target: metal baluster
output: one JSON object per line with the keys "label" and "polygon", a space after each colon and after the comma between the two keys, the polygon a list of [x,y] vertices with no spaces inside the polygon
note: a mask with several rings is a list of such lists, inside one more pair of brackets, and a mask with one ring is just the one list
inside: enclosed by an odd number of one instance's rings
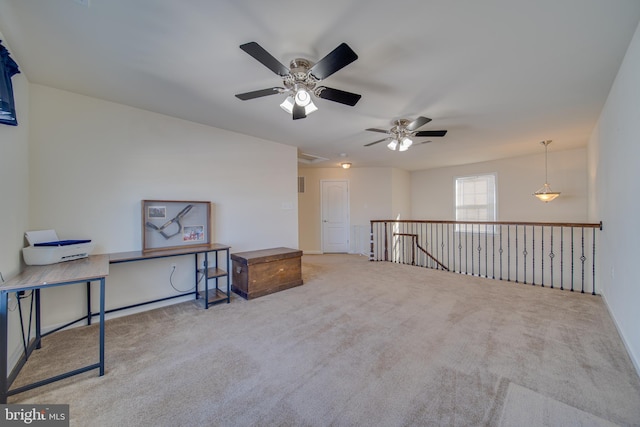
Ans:
{"label": "metal baluster", "polygon": [[584,293],[584,277],[585,275],[584,270],[585,262],[586,258],[584,254],[584,227],[581,227],[581,258],[580,256],[581,264],[581,274],[582,278],[581,282],[581,293]]}
{"label": "metal baluster", "polygon": [[[435,252],[437,256],[437,252],[434,251],[433,238],[433,223],[431,223],[429,224],[430,232],[430,247],[427,248],[429,252],[429,253],[434,252]],[[433,260],[429,259],[429,263],[431,267],[432,269],[434,265],[434,264]]]}
{"label": "metal baluster", "polygon": [[550,264],[551,282],[550,286],[553,290],[554,286],[554,282],[553,259],[555,255],[554,256],[553,247],[553,237],[554,229],[552,225],[551,229],[550,244],[551,245],[549,257],[550,257]]}
{"label": "metal baluster", "polygon": [[382,239],[381,229],[383,225],[383,223],[376,223],[376,228],[375,243],[376,245],[374,249],[375,249],[376,253],[376,261],[381,261],[382,259],[383,248]]}
{"label": "metal baluster", "polygon": [[411,239],[411,265],[416,265],[416,261],[415,257],[417,249],[417,234],[412,234]]}
{"label": "metal baluster", "polygon": [[495,279],[495,231],[495,224],[491,226],[492,236],[492,279]]}
{"label": "metal baluster", "polygon": [[471,227],[471,266],[472,264],[471,274],[474,275],[474,225],[472,222]]}
{"label": "metal baluster", "polygon": [[384,246],[384,260],[387,261],[388,261],[388,237],[387,222],[384,222],[384,239],[385,237]]}
{"label": "metal baluster", "polygon": [[485,277],[488,277],[488,244],[487,246],[488,236],[487,232],[488,226],[486,225],[484,226],[485,238]]}
{"label": "metal baluster", "polygon": [[[527,228],[525,225],[524,230],[524,252],[522,253],[524,256],[524,283],[527,283]],[[516,283],[518,283],[518,269],[520,265],[518,263],[518,227],[516,224]]]}
{"label": "metal baluster", "polygon": [[575,291],[574,290],[574,227],[571,227],[571,292]]}
{"label": "metal baluster", "polygon": [[[403,245],[405,252],[405,264],[409,264],[411,263],[407,260],[409,259],[409,254],[413,252],[414,251],[410,251],[412,247],[413,240],[412,236],[410,241],[408,241],[406,237],[402,238]],[[401,223],[402,225],[402,233],[405,234],[410,234],[410,224],[406,223]]]}
{"label": "metal baluster", "polygon": [[[450,225],[451,224],[447,223],[447,265],[450,270],[451,271],[455,271],[455,265],[453,265],[453,269],[451,263],[451,258],[450,253],[451,255],[450,236]],[[454,261],[455,259],[455,252],[454,254]]]}
{"label": "metal baluster", "polygon": [[378,243],[379,249],[378,247],[379,259],[381,261],[385,261],[385,253],[386,247],[385,236],[386,238],[385,224],[386,223],[382,222],[378,224],[378,234],[377,232],[378,239]]}
{"label": "metal baluster", "polygon": [[[442,239],[441,244],[441,255],[440,259],[443,264],[445,259],[444,254],[445,245],[444,228],[444,224],[442,223],[440,223],[440,238]],[[448,262],[447,265],[448,267]]]}
{"label": "metal baluster", "polygon": [[499,279],[503,281],[503,275],[502,277],[503,271],[503,260],[502,233],[502,223],[499,227],[499,241],[500,246],[499,247],[499,253],[500,261],[499,259],[500,270]]}
{"label": "metal baluster", "polygon": [[422,246],[422,242],[425,240],[423,235],[424,223],[416,223],[416,251],[418,254],[418,258],[417,265],[424,267],[426,263],[425,258],[425,254],[418,248]]}
{"label": "metal baluster", "polygon": [[544,226],[542,226],[541,235],[541,286],[544,287]]}
{"label": "metal baluster", "polygon": [[[531,274],[531,285],[536,285],[536,227],[535,225],[531,227],[531,235],[532,233],[531,241],[531,253],[533,254],[531,257],[531,271],[534,271]],[[527,254],[526,256],[527,248],[527,227],[525,224],[524,229],[524,249],[525,253],[524,258],[524,283],[527,284]]]}
{"label": "metal baluster", "polygon": [[[426,241],[427,229],[427,223],[423,224],[424,234],[424,241]],[[425,254],[423,254],[423,257],[425,266],[426,266],[429,260],[427,255]]]}
{"label": "metal baluster", "polygon": [[564,231],[564,227],[560,227],[561,233],[561,244],[560,265],[560,269],[561,275],[560,273],[561,286],[561,290],[564,290],[563,283],[564,285],[564,236],[563,238]]}
{"label": "metal baluster", "polygon": [[468,264],[468,225],[469,224],[465,223],[465,274],[467,274],[469,273]]}
{"label": "metal baluster", "polygon": [[592,246],[593,250],[592,261],[592,295],[596,295],[595,286],[595,267],[596,239],[596,230],[597,229],[593,228],[593,237]]}
{"label": "metal baluster", "polygon": [[[399,251],[402,257],[400,262],[403,264],[406,264],[406,255],[404,247],[404,238],[402,238],[396,235],[395,238],[394,246],[398,245]],[[397,227],[397,232],[403,233],[402,232],[404,231],[404,227],[402,223],[396,223],[398,228]]]}
{"label": "metal baluster", "polygon": [[510,281],[510,265],[511,267],[510,261],[511,257],[510,244],[511,240],[510,239],[510,230],[511,226],[507,224],[507,231],[508,229],[507,238],[507,252],[508,256],[507,263],[507,280]]}
{"label": "metal baluster", "polygon": [[458,246],[459,258],[458,256],[459,264],[459,268],[458,266],[459,273],[462,273],[462,259],[461,255],[462,243],[462,236],[461,231],[462,229],[461,224],[457,224],[458,228]]}
{"label": "metal baluster", "polygon": [[[424,234],[424,240],[426,243],[427,229],[427,223],[423,224]],[[423,256],[425,267],[426,267],[429,261],[429,256],[428,258],[427,254],[423,254]]]}
{"label": "metal baluster", "polygon": [[480,237],[481,231],[481,226],[482,225],[478,224],[478,248],[477,246],[478,254],[478,276],[481,277],[482,277],[481,266],[481,235]]}

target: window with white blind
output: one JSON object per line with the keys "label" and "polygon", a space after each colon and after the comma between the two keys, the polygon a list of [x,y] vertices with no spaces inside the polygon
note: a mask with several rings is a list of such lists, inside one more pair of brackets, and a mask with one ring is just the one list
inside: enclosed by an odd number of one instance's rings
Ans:
{"label": "window with white blind", "polygon": [[[455,211],[456,221],[496,221],[496,173],[491,174],[459,177],[455,179]],[[481,226],[481,232],[493,232],[493,227]],[[462,224],[455,227],[457,231],[465,231],[466,227]]]}

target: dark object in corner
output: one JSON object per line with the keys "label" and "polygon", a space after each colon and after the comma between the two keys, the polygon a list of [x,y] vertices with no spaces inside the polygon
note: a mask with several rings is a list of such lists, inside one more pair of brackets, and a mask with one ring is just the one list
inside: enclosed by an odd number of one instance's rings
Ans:
{"label": "dark object in corner", "polygon": [[11,77],[20,72],[16,63],[10,56],[8,51],[0,42],[0,123],[15,126],[19,123],[17,122]]}

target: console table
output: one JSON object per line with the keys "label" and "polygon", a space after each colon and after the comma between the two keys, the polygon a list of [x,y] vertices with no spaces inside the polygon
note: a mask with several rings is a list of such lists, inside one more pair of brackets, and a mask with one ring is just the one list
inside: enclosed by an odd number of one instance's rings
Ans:
{"label": "console table", "polygon": [[[21,273],[0,287],[0,345],[2,349],[0,353],[0,404],[6,404],[8,396],[16,394],[85,372],[95,369],[99,369],[99,376],[104,375],[104,349],[105,279],[109,272],[109,257],[105,255],[95,255],[83,259],[43,266],[29,266]],[[89,283],[96,280],[100,283],[99,340],[99,362],[65,373],[10,390],[11,385],[26,362],[33,350],[41,347],[40,289],[82,283]],[[17,294],[25,291],[33,291],[35,299],[35,338],[32,343],[27,343],[25,353],[9,375],[7,370],[8,354],[8,319],[9,293]]]}
{"label": "console table", "polygon": [[[109,263],[113,264],[187,255],[194,255],[196,275],[194,292],[196,299],[202,299],[204,308],[207,309],[212,305],[224,302],[230,303],[229,264],[229,254],[230,246],[224,244],[212,243],[204,246],[189,247],[149,251],[136,251],[116,253],[109,254]],[[188,293],[136,304],[107,311],[108,313],[113,311],[126,309],[192,294]],[[224,252],[226,263],[226,270],[219,267],[218,252]],[[218,280],[224,277],[227,277],[227,286],[226,293],[220,290],[218,284]],[[202,274],[205,281],[204,286],[202,290],[198,289],[198,274]],[[209,280],[215,280],[215,287],[210,289],[208,283]],[[201,268],[198,264],[198,256],[200,253],[203,256]],[[213,259],[210,259],[209,253],[213,253]]]}
{"label": "console table", "polygon": [[[114,264],[177,256],[193,255],[195,259],[196,280],[195,291],[187,294],[195,294],[195,299],[202,299],[204,308],[208,309],[210,305],[226,302],[230,303],[229,263],[229,245],[213,243],[205,246],[153,251],[134,251],[90,256],[83,259],[42,266],[27,266],[24,271],[0,287],[0,382],[0,404],[5,404],[9,395],[10,396],[94,369],[99,369],[99,376],[104,375],[104,351],[105,347],[104,330],[104,314],[184,296],[182,294],[122,307],[105,310],[105,280],[109,272],[109,264]],[[93,316],[99,316],[99,362],[88,366],[10,390],[12,384],[34,349],[40,348],[42,337],[84,320],[90,325]],[[86,283],[87,315],[66,324],[44,334],[41,333],[41,323],[40,290],[44,288],[75,284]],[[33,291],[35,306],[35,337],[33,341],[25,343],[25,352],[12,371],[8,374],[8,330],[9,294],[13,293],[17,294],[26,291]],[[100,282],[100,305],[98,313],[93,313],[91,305],[91,282]],[[226,270],[219,268],[218,252],[224,252],[226,261]],[[219,289],[218,280],[227,277],[226,293]],[[203,276],[205,283],[202,289],[198,289],[198,274]],[[209,280],[215,280],[215,287],[209,288]],[[201,255],[202,266],[199,266],[198,254]],[[210,259],[210,252],[215,255]]]}

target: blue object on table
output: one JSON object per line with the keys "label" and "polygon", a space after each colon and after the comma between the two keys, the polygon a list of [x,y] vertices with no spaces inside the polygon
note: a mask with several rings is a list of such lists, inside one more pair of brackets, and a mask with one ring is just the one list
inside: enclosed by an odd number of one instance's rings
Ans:
{"label": "blue object on table", "polygon": [[92,241],[90,240],[60,240],[58,241],[44,242],[38,243],[36,243],[32,246],[65,246],[77,244],[88,243]]}

